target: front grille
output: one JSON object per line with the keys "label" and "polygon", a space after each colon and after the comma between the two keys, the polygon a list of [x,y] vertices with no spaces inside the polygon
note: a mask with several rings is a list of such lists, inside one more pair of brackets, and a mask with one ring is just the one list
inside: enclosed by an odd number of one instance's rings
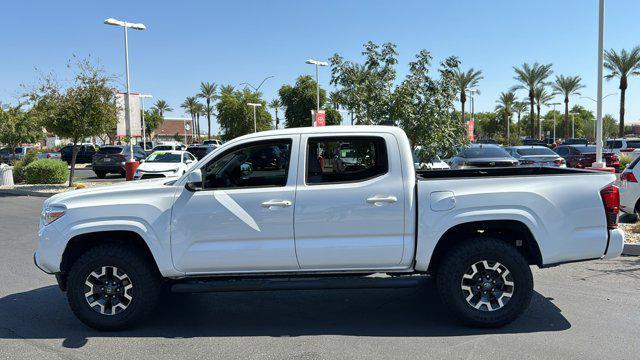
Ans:
{"label": "front grille", "polygon": [[141,179],[146,179],[159,178],[163,178],[166,176],[162,174],[145,174],[141,176]]}

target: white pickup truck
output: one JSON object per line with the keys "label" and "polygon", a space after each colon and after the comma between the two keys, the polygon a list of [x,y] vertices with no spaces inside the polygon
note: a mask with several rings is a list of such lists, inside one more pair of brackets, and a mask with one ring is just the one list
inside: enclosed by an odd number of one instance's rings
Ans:
{"label": "white pickup truck", "polygon": [[466,323],[477,326],[501,326],[517,318],[528,306],[534,288],[530,265],[546,267],[568,262],[617,257],[622,252],[624,235],[617,227],[619,200],[614,174],[561,168],[493,168],[415,172],[409,140],[401,129],[387,126],[343,126],[265,131],[237,138],[216,149],[179,178],[141,181],[99,188],[78,190],[52,196],[43,205],[35,263],[41,270],[55,275],[76,317],[91,327],[104,330],[128,328],[150,313],[163,291],[188,292],[397,287],[414,286],[419,275],[432,274],[445,307]]}

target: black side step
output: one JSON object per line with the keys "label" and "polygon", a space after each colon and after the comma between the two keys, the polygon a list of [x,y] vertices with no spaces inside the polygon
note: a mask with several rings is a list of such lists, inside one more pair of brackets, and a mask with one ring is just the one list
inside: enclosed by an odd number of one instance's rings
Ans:
{"label": "black side step", "polygon": [[417,286],[424,276],[403,276],[399,277],[335,277],[313,278],[281,278],[259,279],[237,280],[193,280],[174,284],[171,288],[171,292],[184,293],[221,292],[248,291],[305,290],[334,289],[363,289],[386,288],[408,288]]}

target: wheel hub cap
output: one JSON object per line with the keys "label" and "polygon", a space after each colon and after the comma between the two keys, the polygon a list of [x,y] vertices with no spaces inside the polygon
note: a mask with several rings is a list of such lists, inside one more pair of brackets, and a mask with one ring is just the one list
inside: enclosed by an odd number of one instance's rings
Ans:
{"label": "wheel hub cap", "polygon": [[493,311],[501,309],[506,305],[513,295],[514,289],[514,283],[513,278],[509,270],[504,265],[499,262],[492,262],[484,260],[471,265],[462,277],[461,288],[466,301],[470,306],[482,311]]}
{"label": "wheel hub cap", "polygon": [[133,287],[131,280],[125,272],[114,266],[103,266],[95,270],[88,275],[85,281],[85,298],[90,307],[95,311],[104,315],[115,315],[125,310],[131,303],[132,299],[131,290]]}

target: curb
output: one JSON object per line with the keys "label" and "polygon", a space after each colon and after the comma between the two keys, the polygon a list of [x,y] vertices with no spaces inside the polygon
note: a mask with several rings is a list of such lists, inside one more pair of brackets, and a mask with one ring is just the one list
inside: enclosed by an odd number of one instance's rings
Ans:
{"label": "curb", "polygon": [[46,193],[42,192],[25,190],[9,189],[0,189],[0,194],[10,195],[15,196],[26,196],[41,197],[48,198],[58,193]]}
{"label": "curb", "polygon": [[640,256],[640,244],[633,244],[625,243],[624,246],[622,254],[624,255],[639,256]]}

